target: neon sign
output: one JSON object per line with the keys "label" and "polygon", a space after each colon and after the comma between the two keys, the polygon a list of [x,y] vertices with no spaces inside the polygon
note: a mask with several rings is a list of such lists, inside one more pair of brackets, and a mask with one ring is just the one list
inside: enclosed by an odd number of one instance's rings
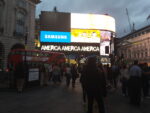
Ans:
{"label": "neon sign", "polygon": [[100,50],[101,49],[97,46],[80,46],[66,45],[62,46],[56,45],[42,45],[41,48],[41,50],[58,51],[71,51],[69,52],[73,51],[77,51],[90,52],[99,52]]}

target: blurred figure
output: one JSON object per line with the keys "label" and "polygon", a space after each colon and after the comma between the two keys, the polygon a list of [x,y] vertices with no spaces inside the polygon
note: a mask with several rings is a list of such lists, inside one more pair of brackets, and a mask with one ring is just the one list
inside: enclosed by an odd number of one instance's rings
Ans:
{"label": "blurred figure", "polygon": [[82,69],[81,71],[80,69],[80,73],[81,77],[80,75],[80,81],[82,89],[83,99],[83,103],[85,107],[87,101],[86,96],[86,94],[85,85],[84,80],[85,82],[84,77],[85,79],[84,75],[84,71],[82,70],[86,70],[83,68],[85,68],[85,64]]}
{"label": "blurred figure", "polygon": [[53,66],[52,75],[52,81],[55,83],[59,82],[60,84],[61,80],[60,78],[61,74],[61,70],[58,64],[56,64]]}
{"label": "blurred figure", "polygon": [[117,82],[120,71],[118,66],[116,64],[112,65],[112,66],[111,70],[112,68],[112,77],[114,88],[117,88]]}
{"label": "blurred figure", "polygon": [[72,86],[74,89],[75,85],[76,79],[79,77],[77,69],[77,65],[75,64],[73,64],[71,68],[72,80]]}
{"label": "blurred figure", "polygon": [[67,87],[69,87],[71,78],[72,76],[70,64],[67,64],[66,68],[65,69],[66,82]]}
{"label": "blurred figure", "polygon": [[140,67],[138,66],[138,62],[139,61],[135,60],[133,66],[131,66],[131,68],[129,70],[129,93],[130,103],[134,105],[138,105],[139,106],[141,102],[141,81],[142,71]]}
{"label": "blurred figure", "polygon": [[142,72],[143,70],[142,77],[142,82],[143,94],[144,98],[149,98],[149,79],[150,71],[148,67],[148,64],[146,63],[144,63],[142,67]]}
{"label": "blurred figure", "polygon": [[121,77],[120,75],[120,80],[122,84],[121,88],[122,86],[122,92],[123,96],[127,96],[128,94],[128,86],[129,72],[127,66],[124,64],[121,69],[120,71]]}
{"label": "blurred figure", "polygon": [[44,84],[44,80],[45,68],[44,64],[41,64],[39,68],[40,72],[40,86],[43,86]]}
{"label": "blurred figure", "polygon": [[14,75],[16,80],[16,84],[17,90],[18,92],[22,92],[23,90],[24,85],[26,77],[26,73],[28,72],[25,72],[29,70],[26,70],[26,68],[24,64],[23,63],[22,61],[21,63],[17,64],[16,68],[15,69]]}
{"label": "blurred figure", "polygon": [[45,69],[44,78],[44,86],[48,86],[49,76],[49,64],[47,63],[44,64]]}
{"label": "blurred figure", "polygon": [[106,82],[103,70],[102,71],[102,67],[98,67],[96,63],[96,58],[94,57],[90,57],[87,62],[87,64],[84,69],[83,72],[82,78],[82,82],[84,85],[87,96],[88,102],[88,109],[87,113],[93,113],[93,106],[94,98],[98,104],[99,113],[105,113],[105,109],[104,104],[103,97],[106,97]]}
{"label": "blurred figure", "polygon": [[52,69],[52,64],[50,63],[48,67],[49,73],[49,81],[51,81],[52,77],[52,73],[53,67]]}

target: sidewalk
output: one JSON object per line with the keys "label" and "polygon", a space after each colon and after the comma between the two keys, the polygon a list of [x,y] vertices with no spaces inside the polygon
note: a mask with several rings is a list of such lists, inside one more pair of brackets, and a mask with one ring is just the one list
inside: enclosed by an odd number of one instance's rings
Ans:
{"label": "sidewalk", "polygon": [[[52,83],[47,87],[42,88],[40,87],[32,87],[28,89],[26,89],[23,93],[19,94],[18,93],[14,91],[10,91],[0,92],[0,113],[85,113],[84,108],[82,104],[82,93],[80,84],[78,79],[75,89],[72,89],[71,85],[68,89],[63,81],[63,83],[59,85],[55,85]],[[107,113],[149,113],[150,111],[150,107],[149,109],[150,103],[150,99],[147,99],[143,101],[141,107],[139,108],[130,105],[127,97],[123,97],[119,91],[120,90],[113,92],[109,92],[106,105]]]}

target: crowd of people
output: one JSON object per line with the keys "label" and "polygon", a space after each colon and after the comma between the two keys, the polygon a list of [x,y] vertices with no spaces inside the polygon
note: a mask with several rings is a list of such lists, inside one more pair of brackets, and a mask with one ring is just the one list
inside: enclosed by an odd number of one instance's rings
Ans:
{"label": "crowd of people", "polygon": [[83,101],[84,103],[88,103],[88,108],[87,113],[93,113],[93,106],[94,100],[97,102],[99,113],[105,113],[105,106],[104,101],[107,96],[107,91],[113,89],[114,91],[121,88],[122,94],[124,96],[128,97],[129,101],[130,104],[135,106],[139,107],[141,103],[141,100],[146,98],[150,98],[149,91],[150,71],[150,70],[147,63],[145,63],[139,64],[137,60],[134,61],[133,64],[128,65],[124,63],[120,65],[118,65],[115,63],[110,66],[108,65],[104,65],[104,66],[100,63],[96,63],[96,59],[93,57],[94,58],[89,58],[87,62],[83,68],[81,74],[80,80],[82,85],[83,91]]}
{"label": "crowd of people", "polygon": [[66,79],[66,86],[69,87],[70,85],[71,84],[74,89],[76,80],[79,76],[78,69],[76,64],[70,64],[68,63],[64,64],[60,64],[56,63],[50,64],[49,63],[29,65],[26,63],[24,63],[22,62],[17,64],[13,71],[14,79],[14,84],[18,92],[22,92],[26,84],[28,84],[29,74],[29,69],[33,69],[34,68],[38,69],[38,73],[37,73],[39,77],[38,81],[39,81],[40,86],[48,86],[49,83],[52,82],[55,84],[59,84],[61,83],[63,78],[65,77]]}
{"label": "crowd of people", "polygon": [[[40,85],[43,86],[47,86],[49,82],[53,82],[54,84],[61,83],[63,78],[65,77],[66,82],[66,86],[69,87],[71,83],[72,88],[75,88],[76,79],[79,78],[83,92],[83,103],[88,105],[87,109],[87,113],[92,113],[93,111],[93,104],[96,100],[99,109],[99,113],[105,113],[105,106],[104,101],[107,96],[107,91],[109,90],[121,88],[122,92],[122,95],[125,96],[129,97],[130,103],[130,104],[138,106],[140,106],[142,97],[143,98],[149,98],[149,86],[150,74],[150,70],[147,64],[147,63],[140,64],[139,65],[137,60],[134,61],[132,65],[128,65],[124,63],[125,64],[118,65],[115,63],[110,66],[111,65],[103,65],[100,63],[98,63],[95,57],[89,57],[86,62],[86,63],[81,65],[73,64],[65,63],[67,64],[56,64],[58,63],[50,64],[46,64],[36,65],[39,69],[40,77]],[[16,68],[14,72],[14,73],[16,77],[16,81],[17,88],[19,92],[23,90],[24,79],[23,78],[27,75],[27,69],[30,67],[23,65],[25,64],[19,64]],[[25,71],[22,69],[26,69]],[[26,73],[22,73],[22,72],[26,72]]]}

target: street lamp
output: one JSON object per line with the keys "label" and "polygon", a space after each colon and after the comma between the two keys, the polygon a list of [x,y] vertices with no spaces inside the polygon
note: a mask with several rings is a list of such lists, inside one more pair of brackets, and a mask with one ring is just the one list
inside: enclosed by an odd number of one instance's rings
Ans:
{"label": "street lamp", "polygon": [[[25,32],[25,54],[24,61],[26,64],[26,59],[27,53],[26,51],[27,47],[27,43],[28,33],[29,32]],[[27,31],[27,29],[25,30]]]}

